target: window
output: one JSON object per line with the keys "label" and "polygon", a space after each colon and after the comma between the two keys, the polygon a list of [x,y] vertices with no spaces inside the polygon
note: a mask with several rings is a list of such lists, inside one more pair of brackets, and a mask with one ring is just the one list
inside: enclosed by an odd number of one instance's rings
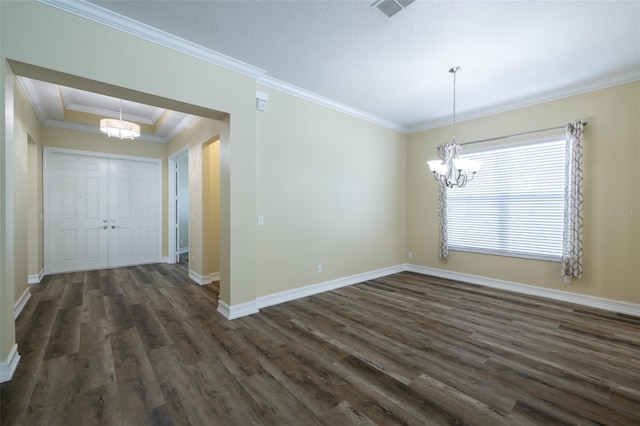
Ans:
{"label": "window", "polygon": [[448,209],[447,219],[449,246],[451,250],[468,251],[558,261],[562,256],[565,171],[565,140],[557,138],[522,144],[513,144],[468,152],[461,156],[483,161],[482,169],[466,187],[447,190]]}

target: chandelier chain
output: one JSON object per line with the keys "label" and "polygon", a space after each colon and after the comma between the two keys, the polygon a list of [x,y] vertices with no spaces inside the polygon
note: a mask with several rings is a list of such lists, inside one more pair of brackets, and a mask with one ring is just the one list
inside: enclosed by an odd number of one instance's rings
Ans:
{"label": "chandelier chain", "polygon": [[457,71],[462,67],[458,66],[457,66],[450,69],[449,72],[453,74],[453,123],[452,127],[453,133],[453,140],[455,143],[456,139],[456,75]]}

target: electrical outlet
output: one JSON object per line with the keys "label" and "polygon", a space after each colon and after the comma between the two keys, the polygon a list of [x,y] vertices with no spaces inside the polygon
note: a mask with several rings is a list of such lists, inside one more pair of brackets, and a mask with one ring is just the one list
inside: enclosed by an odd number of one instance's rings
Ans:
{"label": "electrical outlet", "polygon": [[409,259],[412,259],[413,257],[413,253],[410,251],[409,251],[407,256],[408,256]]}
{"label": "electrical outlet", "polygon": [[323,272],[323,266],[319,264],[318,266],[317,264],[317,272],[318,274]]}

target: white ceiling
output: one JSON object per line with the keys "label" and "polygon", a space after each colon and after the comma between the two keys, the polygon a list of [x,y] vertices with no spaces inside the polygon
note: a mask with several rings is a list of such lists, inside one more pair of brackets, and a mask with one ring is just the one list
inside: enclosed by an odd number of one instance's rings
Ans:
{"label": "white ceiling", "polygon": [[[416,1],[389,19],[370,1],[325,1],[308,0],[286,1],[165,1],[92,0],[78,3],[96,19],[107,16],[112,23],[116,13],[152,27],[140,26],[148,33],[157,29],[165,32],[163,40],[172,35],[264,70],[260,81],[280,81],[287,85],[303,89],[394,125],[409,132],[450,122],[452,106],[452,76],[447,70],[456,64],[462,67],[457,78],[457,107],[460,120],[640,79],[640,1]],[[126,20],[125,27],[135,28],[135,22]]]}
{"label": "white ceiling", "polygon": [[[143,125],[147,124],[153,127],[142,127],[140,139],[149,141],[167,143],[194,121],[197,117],[180,112],[173,111],[98,94],[19,76],[18,79],[40,121],[45,125],[99,133],[99,118],[120,118],[120,108],[122,108],[122,119]],[[79,112],[95,116],[91,123],[76,119],[65,112]],[[144,131],[150,128],[154,130]]]}

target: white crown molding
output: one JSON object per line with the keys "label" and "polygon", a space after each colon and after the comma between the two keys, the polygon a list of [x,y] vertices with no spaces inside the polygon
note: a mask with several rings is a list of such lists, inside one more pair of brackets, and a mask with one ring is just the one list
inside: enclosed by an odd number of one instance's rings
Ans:
{"label": "white crown molding", "polygon": [[201,117],[190,115],[188,115],[176,125],[172,128],[170,132],[168,132],[165,138],[168,142],[172,140],[179,134],[198,119]]}
{"label": "white crown molding", "polygon": [[[579,95],[620,85],[629,83],[640,80],[640,70],[633,71],[580,84],[571,86],[558,90],[530,97],[524,100],[513,101],[500,104],[477,111],[467,113],[457,114],[456,119],[457,123],[485,117],[496,114],[536,105],[573,96]],[[407,128],[407,133],[412,134],[449,125],[451,124],[451,118],[449,117],[424,122]]]}
{"label": "white crown molding", "polygon": [[[94,107],[78,104],[73,102],[64,95],[66,88],[60,86],[64,107],[68,110],[112,118],[119,119],[120,115],[119,111],[114,111],[102,108]],[[157,113],[152,117],[142,116],[126,113],[122,113],[122,119],[150,125],[154,125],[157,120],[162,113],[162,109],[159,109],[161,113]]]}
{"label": "white crown molding", "polygon": [[407,127],[351,107],[328,98],[265,75],[266,71],[183,39],[98,6],[84,1],[46,0],[36,0],[36,1],[126,33],[186,54],[216,65],[248,76],[257,79],[258,83],[326,107],[384,127],[403,133],[407,133]]}
{"label": "white crown molding", "polygon": [[372,123],[402,133],[407,133],[409,129],[402,125],[382,118],[357,109],[320,95],[271,77],[264,76],[258,79],[257,83],[264,86],[272,88],[291,95],[328,108]]}
{"label": "white crown molding", "polygon": [[[129,34],[205,61],[221,67],[256,79],[257,83],[332,109],[404,134],[411,134],[444,126],[450,125],[450,118],[440,118],[408,126],[379,117],[266,75],[266,71],[254,66],[147,25],[85,1],[51,0],[35,0],[38,2]],[[480,110],[457,115],[457,122],[463,122],[529,106],[560,99],[635,81],[640,79],[640,71],[636,70],[622,74],[576,85],[520,100],[507,102]]]}
{"label": "white crown molding", "polygon": [[7,382],[11,380],[20,360],[20,356],[17,351],[18,347],[17,344],[14,344],[10,352],[6,361],[0,361],[0,383]]}
{"label": "white crown molding", "polygon": [[145,24],[90,3],[83,1],[53,0],[35,0],[41,3],[115,29],[145,40],[164,46],[188,55],[253,78],[257,78],[264,75],[265,71],[259,68],[201,46]]}
{"label": "white crown molding", "polygon": [[[99,126],[93,126],[85,124],[68,122],[64,121],[54,120],[48,119],[42,124],[45,126],[52,127],[97,134],[104,135],[100,130]],[[138,140],[142,140],[150,142],[161,143],[167,143],[167,140],[165,138],[157,136],[145,134],[141,134],[140,136],[133,141],[128,140],[124,142],[134,142]],[[104,138],[107,138],[106,134]]]}
{"label": "white crown molding", "polygon": [[26,288],[22,295],[19,298],[15,303],[14,308],[14,320],[17,319],[20,314],[24,308],[29,299],[30,299],[31,295],[29,288]]}
{"label": "white crown molding", "polygon": [[23,90],[25,94],[32,106],[41,124],[47,120],[47,115],[44,109],[44,106],[35,88],[34,87],[31,79],[20,76],[17,76],[18,81]]}
{"label": "white crown molding", "polygon": [[640,304],[619,301],[552,289],[518,283],[463,273],[416,265],[408,264],[405,269],[411,272],[448,279],[455,280],[467,283],[505,290],[528,295],[537,296],[549,299],[571,303],[640,317]]}

